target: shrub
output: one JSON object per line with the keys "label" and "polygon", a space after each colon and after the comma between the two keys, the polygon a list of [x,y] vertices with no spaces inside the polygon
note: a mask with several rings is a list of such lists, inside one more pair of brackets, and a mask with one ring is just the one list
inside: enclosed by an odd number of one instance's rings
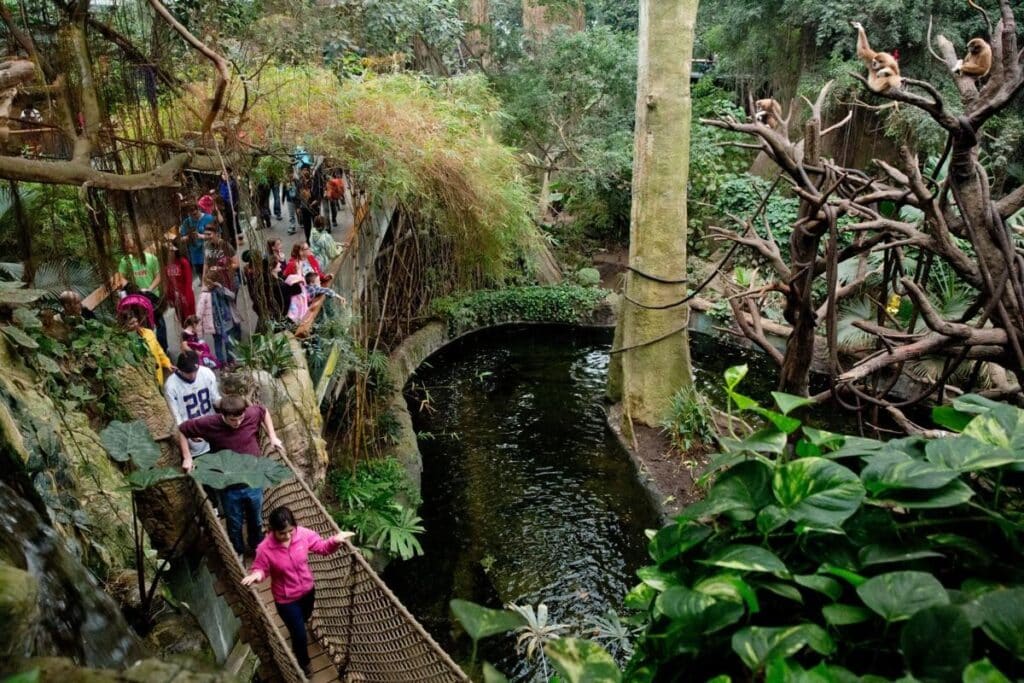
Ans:
{"label": "shrub", "polygon": [[[560,673],[573,672],[566,680],[654,682],[679,679],[724,683],[753,680],[814,682],[955,681],[1009,683],[1001,669],[1018,678],[1024,671],[1024,588],[1021,580],[1024,466],[1024,410],[969,394],[933,411],[935,421],[953,432],[946,438],[907,437],[886,442],[825,432],[803,424],[790,414],[811,401],[773,391],[774,411],[735,391],[747,371],[744,365],[724,373],[730,405],[764,419],[766,426],[742,440],[724,438],[707,471],[715,480],[704,500],[686,507],[673,523],[654,534],[648,547],[653,564],[637,571],[641,582],[625,598],[644,632],[623,675],[599,644],[563,638],[544,647]],[[490,635],[512,629],[492,614]]]}
{"label": "shrub", "polygon": [[529,286],[496,290],[479,291],[462,297],[448,297],[434,301],[433,312],[447,322],[450,334],[455,335],[473,328],[517,321],[576,323],[588,317],[605,297],[607,292],[597,288],[563,284],[555,286]]}
{"label": "shrub", "polygon": [[1022,514],[1019,471],[1024,470],[1024,410],[971,395],[933,411],[936,421],[960,434],[932,440],[914,436],[886,442],[831,433],[806,426],[789,414],[807,400],[773,393],[778,410],[767,410],[735,389],[746,367],[726,372],[729,397],[738,408],[761,415],[768,425],[744,440],[726,439],[709,467],[716,478],[705,499],[686,508],[675,522],[654,535],[648,550],[655,563],[637,572],[642,582],[627,596],[627,605],[643,613],[647,629],[626,672],[628,680],[655,681],[657,671],[685,671],[696,681],[722,675],[740,680],[854,680],[866,674],[896,678],[908,673],[918,680],[975,680],[983,670],[1001,681],[989,662],[1018,676],[1024,669],[1024,587],[1020,579]]}
{"label": "shrub", "polygon": [[[391,555],[407,559],[423,552],[417,536],[423,532],[422,520],[414,513],[418,500],[408,485],[403,465],[395,458],[359,461],[353,473],[334,471],[328,480],[340,506],[331,513],[340,527],[357,532],[357,542],[367,548],[385,551]],[[406,500],[413,508],[402,504],[399,500]]]}
{"label": "shrub", "polygon": [[676,450],[684,457],[693,447],[713,444],[716,437],[711,406],[706,398],[693,386],[684,386],[673,395],[668,414],[661,425]]}

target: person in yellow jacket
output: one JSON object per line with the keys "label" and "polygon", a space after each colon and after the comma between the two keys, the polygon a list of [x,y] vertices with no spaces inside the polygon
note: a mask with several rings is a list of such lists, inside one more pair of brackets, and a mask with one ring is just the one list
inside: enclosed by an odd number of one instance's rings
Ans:
{"label": "person in yellow jacket", "polygon": [[130,311],[126,311],[120,315],[122,325],[126,331],[137,333],[142,339],[155,362],[155,378],[158,386],[162,388],[166,377],[174,372],[175,368],[160,345],[153,330],[143,325],[138,315]]}

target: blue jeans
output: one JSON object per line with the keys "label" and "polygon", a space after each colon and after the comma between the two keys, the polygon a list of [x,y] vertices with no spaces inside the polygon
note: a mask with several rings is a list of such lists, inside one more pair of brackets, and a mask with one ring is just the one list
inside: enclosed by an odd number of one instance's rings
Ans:
{"label": "blue jeans", "polygon": [[262,515],[263,489],[243,487],[242,488],[226,489],[222,492],[222,499],[229,537],[235,551],[240,554],[244,554],[245,548],[242,530],[243,522],[246,523],[248,538],[250,549],[254,552],[263,537],[262,530]]}
{"label": "blue jeans", "polygon": [[273,211],[276,218],[280,220],[282,216],[281,209],[281,187],[279,183],[274,183],[271,185],[270,196],[273,202]]}
{"label": "blue jeans", "polygon": [[228,349],[228,345],[231,338],[237,341],[241,340],[240,327],[237,325],[225,334],[214,333],[214,353],[218,361],[222,365],[227,364],[231,359]]}
{"label": "blue jeans", "polygon": [[289,199],[287,202],[289,218],[289,225],[293,228],[295,227],[297,222],[296,215],[296,209],[297,205],[295,199]]}
{"label": "blue jeans", "polygon": [[293,651],[300,666],[304,668],[310,664],[306,631],[306,624],[312,614],[315,598],[315,588],[311,590],[294,602],[286,603],[275,603],[276,608],[289,633]]}
{"label": "blue jeans", "polygon": [[166,352],[168,348],[166,323],[162,314],[154,314],[155,322],[155,330],[154,330],[156,338],[162,349]]}

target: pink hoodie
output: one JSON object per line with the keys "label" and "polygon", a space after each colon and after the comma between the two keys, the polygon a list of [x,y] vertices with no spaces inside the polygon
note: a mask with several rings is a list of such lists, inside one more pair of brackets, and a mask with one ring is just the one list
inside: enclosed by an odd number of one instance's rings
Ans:
{"label": "pink hoodie", "polygon": [[268,533],[256,549],[256,556],[250,571],[259,571],[271,579],[271,591],[275,602],[284,604],[296,601],[314,588],[314,579],[308,563],[308,554],[312,552],[321,555],[328,555],[336,551],[340,544],[331,539],[323,539],[313,530],[296,525],[289,546],[284,546],[275,539],[272,533]]}

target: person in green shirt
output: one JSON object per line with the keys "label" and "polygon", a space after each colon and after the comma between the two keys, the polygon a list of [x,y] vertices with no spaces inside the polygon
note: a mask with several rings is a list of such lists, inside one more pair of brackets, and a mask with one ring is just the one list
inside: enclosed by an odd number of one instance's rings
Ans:
{"label": "person in green shirt", "polygon": [[126,279],[135,283],[140,290],[150,291],[159,296],[161,292],[160,283],[160,269],[159,262],[156,256],[150,253],[139,250],[134,238],[128,237],[125,241],[125,255],[121,258],[118,269],[121,275]]}
{"label": "person in green shirt", "polygon": [[166,352],[167,348],[167,335],[166,324],[163,316],[166,306],[161,293],[161,277],[159,260],[154,254],[142,251],[133,238],[129,236],[125,240],[125,254],[119,262],[118,271],[128,282],[124,291],[135,290],[148,296],[152,302],[155,313],[155,336],[161,348]]}

